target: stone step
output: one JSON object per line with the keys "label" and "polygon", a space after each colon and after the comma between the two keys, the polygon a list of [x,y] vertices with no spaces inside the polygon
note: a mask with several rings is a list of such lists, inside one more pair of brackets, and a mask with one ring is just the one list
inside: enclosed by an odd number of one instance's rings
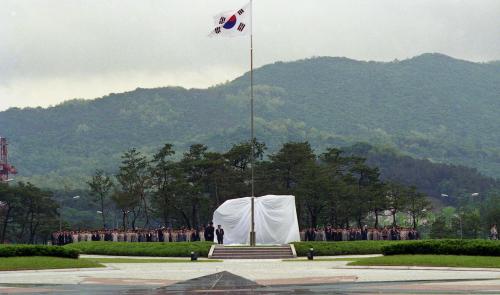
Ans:
{"label": "stone step", "polygon": [[286,259],[295,258],[291,255],[282,255],[280,256],[264,256],[266,257],[260,256],[229,256],[231,257],[223,256],[212,256],[211,259],[222,259],[220,260],[229,259]]}
{"label": "stone step", "polygon": [[244,249],[247,250],[267,250],[284,249],[290,249],[290,247],[281,247],[283,246],[277,247],[231,247],[215,246],[215,249],[234,250]]}
{"label": "stone step", "polygon": [[292,250],[292,246],[287,245],[285,246],[276,246],[254,247],[232,247],[228,246],[214,245],[210,252],[209,258],[218,259],[275,259],[294,258],[294,251]]}
{"label": "stone step", "polygon": [[238,254],[245,255],[260,255],[258,254],[267,255],[277,255],[281,254],[286,255],[292,254],[292,252],[291,251],[281,252],[229,252],[215,251],[214,250],[213,255],[217,254],[226,255],[240,255]]}
{"label": "stone step", "polygon": [[240,255],[224,256],[214,255],[210,258],[213,259],[223,259],[221,260],[230,259],[284,259],[295,258],[291,255],[281,255],[257,256]]}
{"label": "stone step", "polygon": [[273,247],[269,246],[263,247],[252,247],[244,246],[246,247],[229,246],[225,246],[215,245],[215,249],[223,249],[227,250],[240,249],[252,249],[257,250],[282,249],[290,249],[290,247],[288,246],[277,246]]}
{"label": "stone step", "polygon": [[272,253],[246,253],[242,252],[236,253],[225,253],[215,252],[211,255],[216,256],[214,255],[221,256],[263,256],[282,255],[293,255],[293,253],[291,252]]}
{"label": "stone step", "polygon": [[291,250],[289,249],[278,249],[260,250],[241,249],[230,249],[232,250],[224,249],[215,249],[214,252],[236,253],[240,252],[249,253],[264,253],[273,252],[271,253],[280,252],[291,252]]}
{"label": "stone step", "polygon": [[246,250],[242,249],[244,250],[214,250],[214,252],[218,252],[233,253],[237,253],[241,252],[248,253],[261,253],[270,252],[274,253],[279,252],[291,252],[291,250],[289,249],[271,250]]}
{"label": "stone step", "polygon": [[239,252],[253,252],[257,253],[264,252],[289,252],[292,250],[288,249],[267,249],[263,250],[245,249],[216,249],[213,251],[220,252],[234,253]]}

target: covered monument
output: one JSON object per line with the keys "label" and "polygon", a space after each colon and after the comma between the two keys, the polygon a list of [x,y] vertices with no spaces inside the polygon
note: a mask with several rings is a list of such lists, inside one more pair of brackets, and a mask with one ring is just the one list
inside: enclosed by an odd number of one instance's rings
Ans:
{"label": "covered monument", "polygon": [[[300,237],[295,202],[295,197],[290,195],[268,195],[260,197],[254,199],[256,243],[259,244],[286,244],[291,242],[300,241]],[[221,205],[214,213],[213,220],[215,226],[221,225],[225,232],[224,239],[224,244],[249,244],[250,240],[251,216],[251,197],[246,197],[228,200]]]}

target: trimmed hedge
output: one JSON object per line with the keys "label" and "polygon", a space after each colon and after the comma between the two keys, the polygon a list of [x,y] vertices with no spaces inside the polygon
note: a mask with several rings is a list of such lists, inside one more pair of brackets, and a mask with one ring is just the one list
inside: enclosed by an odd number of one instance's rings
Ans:
{"label": "trimmed hedge", "polygon": [[313,248],[315,255],[320,256],[350,255],[373,254],[382,254],[382,247],[388,245],[405,243],[408,241],[391,241],[384,240],[380,241],[350,241],[328,242],[294,242],[293,245],[294,245],[298,256],[306,256],[310,248]]}
{"label": "trimmed hedge", "polygon": [[17,244],[15,245],[0,245],[0,257],[6,257],[29,256],[48,256],[70,258],[79,258],[79,252],[80,251],[57,246],[37,245],[33,245]]}
{"label": "trimmed hedge", "polygon": [[62,247],[68,249],[74,249],[79,251],[83,254],[113,255],[118,256],[149,256],[172,257],[189,257],[191,252],[196,252],[201,257],[207,257],[210,249],[213,243],[209,242],[181,242],[169,243],[153,242],[149,243],[145,242],[109,242],[100,241],[96,242],[83,242],[68,244]]}
{"label": "trimmed hedge", "polygon": [[500,256],[500,241],[484,240],[453,240],[450,239],[446,240],[430,240],[412,241],[405,243],[387,245],[382,248],[382,253],[385,255],[414,254],[430,254],[453,255],[485,256]]}

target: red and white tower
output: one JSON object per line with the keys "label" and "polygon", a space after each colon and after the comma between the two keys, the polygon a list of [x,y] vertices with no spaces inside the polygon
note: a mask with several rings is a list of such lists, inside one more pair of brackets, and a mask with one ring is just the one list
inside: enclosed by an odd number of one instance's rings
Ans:
{"label": "red and white tower", "polygon": [[0,182],[5,182],[9,181],[9,174],[16,174],[17,172],[14,166],[11,166],[8,162],[8,157],[7,140],[6,138],[0,137]]}

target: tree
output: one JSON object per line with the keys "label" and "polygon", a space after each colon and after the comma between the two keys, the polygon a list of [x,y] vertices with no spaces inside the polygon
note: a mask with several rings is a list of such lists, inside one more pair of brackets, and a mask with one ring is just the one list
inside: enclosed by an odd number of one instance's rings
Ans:
{"label": "tree", "polygon": [[2,199],[2,205],[0,205],[0,213],[2,223],[0,240],[2,244],[7,240],[10,242],[35,243],[40,239],[45,242],[51,231],[57,228],[57,213],[58,205],[52,198],[52,192],[43,190],[29,183],[20,182],[15,185],[0,184],[0,199]]}
{"label": "tree", "polygon": [[[223,154],[224,162],[226,173],[224,178],[226,191],[226,197],[237,196],[247,196],[251,195],[251,177],[250,168],[252,152],[252,145],[253,143],[254,159],[254,187],[258,190],[262,191],[262,188],[266,179],[262,177],[262,173],[258,173],[258,167],[266,149],[265,144],[254,139],[252,142],[248,141],[233,145],[230,150]],[[221,166],[217,167],[220,171]]]}
{"label": "tree", "polygon": [[153,157],[151,164],[151,183],[154,190],[152,199],[156,213],[162,217],[164,226],[167,226],[169,221],[169,212],[172,201],[174,191],[173,186],[175,179],[175,166],[171,158],[175,153],[171,144],[165,144]]}
{"label": "tree", "polygon": [[379,181],[371,185],[368,190],[368,208],[373,214],[375,218],[373,227],[378,229],[379,225],[379,219],[380,215],[388,206],[388,201],[386,197],[386,187],[385,183]]}
{"label": "tree", "polygon": [[384,197],[384,195],[381,190],[382,186],[379,179],[380,174],[377,168],[372,168],[365,164],[366,159],[358,157],[349,157],[350,164],[348,172],[348,181],[353,187],[352,195],[355,206],[353,206],[353,214],[356,218],[359,227],[361,227],[363,218],[370,212],[375,212],[375,227],[378,227],[378,215],[381,210],[386,204]]}
{"label": "tree", "polygon": [[105,208],[106,200],[108,199],[110,191],[113,186],[113,183],[111,179],[108,175],[105,175],[104,171],[98,169],[92,177],[87,183],[90,189],[90,194],[94,197],[94,201],[99,202],[102,219],[103,228],[106,228],[106,212]]}
{"label": "tree", "polygon": [[438,239],[445,238],[455,237],[452,233],[451,229],[447,224],[445,215],[439,214],[436,218],[434,222],[432,224],[430,233],[430,237]]}
{"label": "tree", "polygon": [[2,231],[0,237],[0,244],[4,244],[7,233],[8,226],[13,220],[13,216],[18,208],[20,209],[21,207],[19,192],[16,188],[13,188],[4,183],[0,183],[0,199],[2,203],[0,205],[0,215],[2,218],[2,225],[1,229]]}
{"label": "tree", "polygon": [[393,218],[393,226],[396,226],[396,213],[404,209],[407,203],[407,188],[400,184],[394,182],[390,182],[387,187],[387,198],[390,212]]}
{"label": "tree", "polygon": [[[144,156],[133,147],[122,155],[122,162],[116,177],[121,186],[121,188],[124,194],[118,194],[121,198],[125,197],[128,202],[124,202],[129,205],[136,204],[141,206],[130,208],[133,215],[132,227],[135,229],[135,222],[140,215],[142,209],[145,219],[144,227],[148,227],[150,222],[149,213],[149,205],[147,191],[150,186],[150,173],[149,164],[145,156]],[[135,198],[136,202],[131,201]]]}
{"label": "tree", "polygon": [[427,200],[426,195],[417,191],[416,187],[413,186],[408,188],[407,195],[407,206],[406,208],[409,215],[411,216],[413,229],[417,229],[418,218],[425,216],[427,212],[430,208],[431,203]]}
{"label": "tree", "polygon": [[133,212],[132,228],[135,229],[135,223],[137,216],[135,209],[140,205],[140,201],[137,196],[131,193],[124,191],[117,190],[113,193],[111,197],[117,208],[121,210],[122,216],[122,226],[123,230],[127,230],[129,222],[128,217],[129,213]]}
{"label": "tree", "polygon": [[227,160],[224,155],[216,152],[209,152],[205,154],[206,164],[206,168],[205,189],[213,201],[212,204],[212,209],[216,208],[224,202],[228,198],[233,195],[234,187],[236,181],[241,181],[240,177],[234,178],[230,177],[235,174],[229,173],[229,169],[227,162]]}
{"label": "tree", "polygon": [[269,157],[272,163],[272,168],[278,177],[278,184],[285,193],[291,193],[299,181],[304,175],[306,169],[316,161],[316,157],[309,143],[307,142],[291,142],[283,145],[281,149],[277,153],[272,155]]}
{"label": "tree", "polygon": [[304,168],[304,174],[297,186],[295,192],[302,197],[301,198],[309,216],[310,226],[314,228],[318,226],[318,220],[321,214],[327,206],[333,190],[331,180],[328,174],[328,170],[324,167],[312,163]]}
{"label": "tree", "polygon": [[44,191],[30,183],[24,183],[20,182],[17,186],[18,195],[20,198],[20,203],[23,204],[17,214],[17,223],[19,227],[18,235],[17,236],[18,240],[27,243],[36,243],[38,236],[42,230],[46,235],[48,230],[44,230],[45,227],[56,224],[58,204],[52,199],[52,193],[48,191]]}
{"label": "tree", "polygon": [[482,225],[485,232],[489,234],[490,229],[493,224],[500,225],[500,192],[493,191],[490,196],[485,202],[481,209]]}
{"label": "tree", "polygon": [[269,156],[271,162],[268,166],[268,178],[272,179],[274,183],[274,192],[278,194],[285,194],[296,195],[297,212],[299,221],[303,221],[302,215],[305,209],[305,196],[294,193],[299,183],[305,176],[306,170],[315,165],[316,157],[309,143],[307,142],[290,142],[283,145],[281,149],[276,153]]}
{"label": "tree", "polygon": [[185,153],[183,158],[179,164],[184,174],[185,182],[187,182],[188,186],[184,186],[184,192],[182,196],[189,205],[190,209],[190,213],[187,215],[183,209],[182,211],[185,216],[190,215],[191,222],[187,223],[191,227],[197,227],[201,225],[200,214],[200,204],[203,193],[203,185],[207,175],[206,166],[206,161],[205,157],[208,148],[204,145],[200,144],[195,144],[190,146],[189,152]]}
{"label": "tree", "polygon": [[472,238],[474,239],[478,238],[479,234],[481,230],[481,221],[480,212],[478,208],[468,208],[462,212],[462,224],[464,237],[468,238]]}
{"label": "tree", "polygon": [[351,161],[350,157],[344,157],[342,150],[335,148],[328,148],[326,152],[320,155],[319,159],[322,166],[324,166],[329,176],[329,180],[331,189],[330,195],[328,201],[328,216],[327,221],[331,224],[338,226],[347,225],[349,222],[350,212],[352,208],[351,200],[352,192],[352,188],[348,182],[350,182],[346,174]]}

